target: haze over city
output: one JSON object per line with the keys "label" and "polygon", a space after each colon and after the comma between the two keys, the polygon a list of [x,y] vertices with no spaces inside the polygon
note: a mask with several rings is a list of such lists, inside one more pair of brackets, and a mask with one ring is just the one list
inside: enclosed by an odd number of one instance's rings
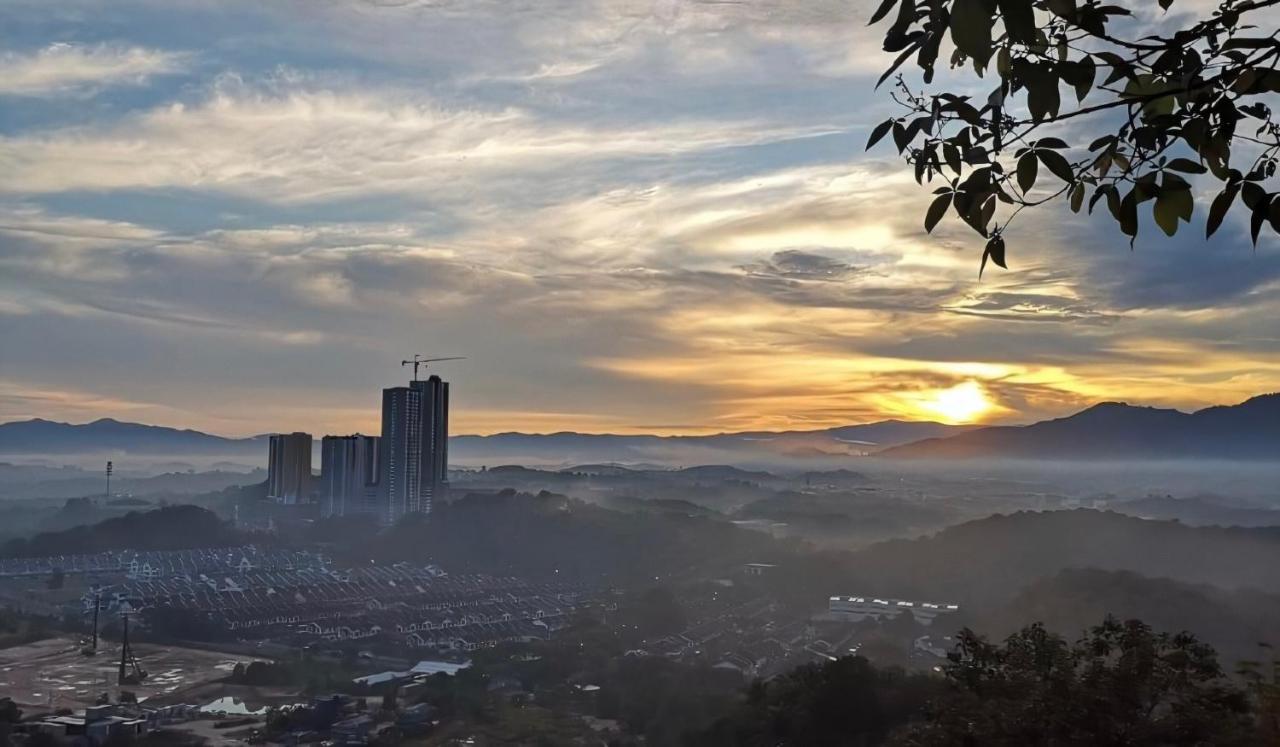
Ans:
{"label": "haze over city", "polygon": [[83,423],[103,416],[236,435],[298,429],[319,432],[376,431],[376,390],[404,378],[397,362],[412,353],[468,356],[446,371],[467,384],[456,389],[454,433],[578,431],[663,434],[826,427],[892,418],[960,423],[1030,422],[1107,400],[1192,409],[1280,389],[1279,260],[1269,231],[1255,252],[1247,248],[1247,221],[1229,220],[1211,246],[1190,230],[1172,239],[1145,234],[1130,252],[1114,228],[1050,206],[1027,215],[1010,236],[1022,238],[1009,270],[976,275],[980,250],[957,220],[925,236],[919,219],[930,198],[889,150],[862,151],[870,128],[896,106],[872,87],[886,63],[865,2],[680,2],[121,2],[98,14],[88,2],[17,2],[0,7],[0,379],[0,422],[37,417]]}
{"label": "haze over city", "polygon": [[0,747],[474,746],[693,747],[1276,747],[1280,734],[1280,0],[0,0]]}

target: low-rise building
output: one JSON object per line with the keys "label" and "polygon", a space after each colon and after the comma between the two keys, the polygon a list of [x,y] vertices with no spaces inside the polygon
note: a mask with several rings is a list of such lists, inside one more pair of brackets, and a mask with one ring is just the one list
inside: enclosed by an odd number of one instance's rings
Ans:
{"label": "low-rise building", "polygon": [[846,621],[855,622],[867,619],[881,620],[894,619],[904,613],[912,615],[915,621],[923,625],[930,625],[938,615],[956,612],[959,608],[957,604],[926,602],[917,602],[878,597],[860,596],[833,596],[829,598],[828,613],[832,618]]}

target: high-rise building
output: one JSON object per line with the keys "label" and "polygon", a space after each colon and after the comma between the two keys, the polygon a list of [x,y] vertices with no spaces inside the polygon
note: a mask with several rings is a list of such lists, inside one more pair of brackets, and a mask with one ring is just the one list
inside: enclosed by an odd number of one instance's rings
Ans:
{"label": "high-rise building", "polygon": [[296,432],[289,434],[280,434],[269,436],[268,498],[282,504],[295,504],[310,500],[311,480],[312,436],[306,433]]}
{"label": "high-rise building", "polygon": [[448,483],[447,473],[448,443],[449,384],[433,374],[424,381],[413,381],[410,386],[420,391],[422,411],[422,443],[421,494],[419,512],[430,513],[433,499],[441,496]]}
{"label": "high-rise building", "polygon": [[441,495],[447,484],[448,383],[433,375],[425,380],[415,380],[407,387],[394,387],[383,390],[381,454],[381,470],[379,490],[379,518],[385,523],[393,523],[408,513],[430,513],[434,499]]}
{"label": "high-rise building", "polygon": [[322,441],[321,466],[320,510],[322,516],[340,516],[358,513],[376,513],[378,509],[378,491],[381,468],[380,437],[356,434],[349,436],[325,436]]}

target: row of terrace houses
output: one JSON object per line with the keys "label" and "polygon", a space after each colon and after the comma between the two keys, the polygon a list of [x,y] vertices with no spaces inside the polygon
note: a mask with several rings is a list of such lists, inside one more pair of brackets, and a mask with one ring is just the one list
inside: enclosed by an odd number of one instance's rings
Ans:
{"label": "row of terrace houses", "polygon": [[329,562],[321,554],[304,551],[246,545],[237,547],[203,548],[162,551],[124,550],[90,554],[74,554],[0,559],[0,577],[43,575],[59,570],[66,574],[125,574],[132,578],[154,579],[172,577],[188,577],[202,573],[246,572],[253,569],[274,570],[290,570],[308,568],[325,568]]}

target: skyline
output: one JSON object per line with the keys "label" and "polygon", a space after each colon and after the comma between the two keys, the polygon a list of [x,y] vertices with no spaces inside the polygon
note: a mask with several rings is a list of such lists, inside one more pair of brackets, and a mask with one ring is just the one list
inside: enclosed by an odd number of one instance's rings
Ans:
{"label": "skyline", "polygon": [[[496,436],[546,436],[569,435],[613,437],[669,438],[676,439],[761,434],[796,435],[837,431],[843,428],[857,428],[898,423],[955,427],[964,430],[976,430],[1005,426],[1021,427],[1068,419],[1098,407],[1117,405],[1138,410],[1145,409],[1191,415],[1201,412],[1236,407],[1280,396],[1280,392],[1262,392],[1240,401],[1222,402],[1195,409],[1159,408],[1139,402],[1101,401],[1059,417],[1025,421],[1011,421],[996,423],[945,423],[940,420],[918,420],[890,419],[849,423],[829,427],[810,429],[737,431],[722,431],[695,433],[617,433],[605,431],[497,431],[489,433],[450,433],[448,438],[486,438]],[[319,449],[319,438],[343,440],[357,438],[377,440],[379,428],[373,428],[371,432],[302,432],[274,431],[240,434],[186,429],[193,433],[231,440],[248,440],[291,435],[313,436]],[[176,430],[181,427],[168,424],[130,421],[105,416],[94,421],[76,422],[59,421],[42,418],[7,421],[0,421],[0,426],[39,422],[62,426],[81,427],[104,423]]]}
{"label": "skyline", "polygon": [[0,422],[36,417],[80,422],[109,417],[240,435],[281,431],[377,433],[377,391],[402,377],[397,362],[415,351],[469,357],[442,371],[454,383],[454,433],[560,431],[681,434],[818,428],[892,418],[987,423],[1030,422],[1110,400],[1190,410],[1280,390],[1280,246],[1268,233],[1254,253],[1239,215],[1205,243],[1202,212],[1173,240],[1146,231],[1131,253],[1115,228],[1051,208],[1029,214],[1008,270],[976,275],[981,249],[959,226],[943,224],[929,237],[919,223],[930,196],[888,151],[862,152],[868,129],[894,109],[873,82],[888,62],[867,22],[873,3],[677,2],[428,3],[117,3],[13,3],[0,13],[0,287]]}

